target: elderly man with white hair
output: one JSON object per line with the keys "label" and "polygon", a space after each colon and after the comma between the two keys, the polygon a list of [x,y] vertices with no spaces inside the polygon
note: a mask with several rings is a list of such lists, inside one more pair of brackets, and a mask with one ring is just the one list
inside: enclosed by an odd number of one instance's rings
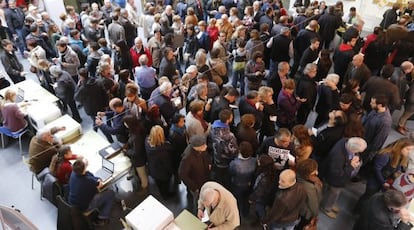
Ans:
{"label": "elderly man with white hair", "polygon": [[200,190],[200,197],[198,201],[198,211],[197,215],[200,219],[204,217],[204,212],[206,211],[209,217],[211,223],[208,229],[234,229],[240,225],[239,211],[237,206],[237,202],[233,195],[228,190],[218,183],[210,181],[205,183]]}
{"label": "elderly man with white hair", "polygon": [[168,124],[169,125],[171,125],[171,120],[174,115],[174,114],[179,111],[171,99],[172,91],[173,90],[171,82],[163,82],[158,88],[153,91],[157,91],[159,93],[152,94],[150,99],[149,101],[150,105],[154,104],[158,106],[161,114],[165,120]]}
{"label": "elderly man with white hair", "polygon": [[324,167],[322,167],[322,174],[325,178],[328,188],[323,197],[321,205],[322,212],[330,218],[335,219],[340,209],[335,205],[343,188],[349,183],[352,177],[356,176],[362,164],[359,154],[365,151],[367,147],[367,143],[364,139],[357,137],[353,137],[351,138],[344,138],[338,141],[331,150],[325,162]]}

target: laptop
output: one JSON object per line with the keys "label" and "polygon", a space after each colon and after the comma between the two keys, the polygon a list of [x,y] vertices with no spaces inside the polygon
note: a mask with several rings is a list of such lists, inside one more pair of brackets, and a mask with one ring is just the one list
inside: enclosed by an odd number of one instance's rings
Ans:
{"label": "laptop", "polygon": [[100,150],[99,149],[99,153],[103,158],[108,159],[109,159],[115,156],[121,152],[122,148],[122,146],[117,142],[115,142],[111,144]]}
{"label": "laptop", "polygon": [[24,91],[23,89],[19,87],[17,91],[16,99],[16,103],[18,103],[24,101]]}
{"label": "laptop", "polygon": [[113,174],[114,170],[114,163],[104,158],[102,158],[102,168],[97,171],[94,175],[102,180],[102,182],[104,182],[108,180]]}

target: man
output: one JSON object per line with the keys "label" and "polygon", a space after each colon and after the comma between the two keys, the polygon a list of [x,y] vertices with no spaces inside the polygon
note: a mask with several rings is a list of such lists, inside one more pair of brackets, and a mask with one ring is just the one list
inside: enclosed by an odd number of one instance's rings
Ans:
{"label": "man", "polygon": [[206,137],[203,135],[195,135],[190,138],[190,143],[187,147],[182,154],[183,156],[178,171],[179,175],[183,182],[186,186],[193,199],[193,206],[189,205],[190,207],[195,209],[197,206],[197,202],[199,198],[199,193],[202,186],[205,183],[210,179],[210,174],[212,163],[211,158],[207,151]]}
{"label": "man", "polygon": [[[272,36],[276,36],[280,34],[283,27],[288,27],[289,25],[289,17],[286,15],[282,16],[281,16],[277,24],[274,24],[272,28],[271,29],[271,34]],[[261,24],[263,24],[262,22]]]}
{"label": "man", "polygon": [[354,225],[353,230],[380,229],[389,229],[408,230],[414,226],[410,223],[412,219],[410,212],[407,208],[407,200],[405,196],[402,192],[390,189],[382,193],[378,193],[376,194],[368,200],[362,209],[361,214]]}
{"label": "man", "polygon": [[329,49],[330,45],[330,44],[334,38],[336,33],[336,31],[340,26],[342,23],[342,19],[338,16],[335,13],[335,6],[329,6],[327,12],[321,15],[319,19],[318,18],[318,23],[320,26],[319,32],[321,39],[321,44],[323,44],[325,49]]}
{"label": "man", "polygon": [[398,15],[397,11],[401,8],[401,7],[400,3],[397,3],[397,2],[393,4],[391,9],[386,10],[383,15],[383,18],[380,24],[381,28],[386,30],[390,25],[395,24],[397,23]]}
{"label": "man", "polygon": [[318,27],[319,29],[319,25],[317,20],[311,20],[308,25],[304,29],[300,30],[295,39],[293,44],[295,51],[295,61],[298,61],[297,66],[299,63],[300,57],[302,56],[304,52],[310,45],[313,38],[318,38],[318,40],[320,40],[320,36],[317,32]]}
{"label": "man", "polygon": [[29,161],[30,169],[33,173],[37,174],[41,172],[45,168],[49,166],[52,158],[57,152],[60,145],[60,139],[54,138],[54,134],[60,131],[65,130],[64,126],[60,127],[54,127],[50,129],[39,130],[35,136],[31,140],[29,146],[29,157],[30,157]]}
{"label": "man", "polygon": [[230,125],[233,120],[233,114],[231,110],[227,109],[223,109],[219,114],[219,120],[215,120],[212,126],[210,135],[210,139],[212,143],[212,149],[214,161],[213,168],[213,177],[215,181],[228,188],[230,185],[230,177],[228,170],[230,162],[237,156],[238,152],[238,145],[237,140],[235,136],[230,130]]}
{"label": "man", "polygon": [[57,49],[59,53],[59,58],[54,59],[54,62],[62,67],[62,70],[68,73],[69,73],[73,80],[77,83],[78,81],[78,69],[80,65],[80,61],[78,55],[73,51],[71,47],[68,46],[68,42],[67,44],[64,38],[63,40],[59,40],[56,44]]}
{"label": "man", "polygon": [[[128,136],[127,129],[122,121],[124,116],[126,115],[125,110],[126,110],[121,99],[117,98],[113,98],[109,103],[109,108],[110,106],[111,111],[102,112],[98,112],[95,121],[95,123],[107,138],[110,143],[114,142],[112,135],[116,135],[118,142],[123,143],[127,143]],[[105,124],[102,119],[105,116],[112,121],[110,125]]]}
{"label": "man", "polygon": [[32,23],[34,24],[30,25],[30,34],[27,35],[25,39],[25,41],[28,41],[32,39],[36,40],[37,45],[40,45],[46,52],[46,58],[50,60],[51,59],[56,57],[57,56],[56,52],[52,46],[52,45],[48,39],[47,34],[41,33],[40,34],[40,30],[37,24],[36,23]]}
{"label": "man", "polygon": [[[319,55],[319,49],[320,43],[319,39],[315,37],[316,38],[312,38],[310,42],[310,46],[305,50],[301,56],[299,63],[299,72],[303,71],[303,70],[307,64],[312,63],[313,63],[318,59]],[[293,75],[291,74],[291,76],[295,76]]]}
{"label": "man", "polygon": [[219,96],[214,98],[213,103],[211,107],[210,117],[209,121],[213,122],[214,121],[219,119],[219,113],[224,109],[230,109],[230,104],[234,104],[236,101],[239,95],[238,91],[232,87],[229,87],[224,90],[228,91],[223,95],[225,96]]}
{"label": "man", "polygon": [[352,79],[354,79],[358,81],[360,86],[364,86],[365,84],[371,76],[371,72],[364,62],[364,55],[361,53],[357,53],[359,54],[354,55],[351,63],[348,67],[344,77],[345,82],[347,82]]}
{"label": "man", "polygon": [[140,56],[144,54],[147,56],[148,60],[147,64],[149,68],[150,67],[152,66],[152,58],[151,53],[149,49],[143,46],[143,42],[141,38],[140,37],[136,37],[134,40],[134,44],[136,44],[129,49],[132,60],[133,65],[131,66],[134,68],[138,66],[140,66],[139,60]]}
{"label": "man", "polygon": [[401,109],[401,101],[398,87],[391,82],[391,77],[394,71],[394,67],[390,64],[388,64],[383,66],[381,72],[380,77],[373,76],[369,78],[365,85],[362,86],[360,91],[365,92],[365,96],[363,102],[363,106],[366,111],[369,112],[372,110],[370,103],[372,96],[379,93],[387,96],[389,102],[389,106],[391,113],[396,109]]}
{"label": "man", "polygon": [[77,207],[80,211],[85,212],[90,211],[97,208],[99,212],[98,219],[96,223],[98,225],[104,225],[109,222],[110,214],[115,196],[114,191],[109,189],[99,192],[98,190],[102,188],[103,184],[100,178],[95,177],[92,173],[87,170],[88,162],[86,158],[75,160],[73,166],[73,170],[70,177],[69,182],[69,191],[68,200],[69,204]]}
{"label": "man", "polygon": [[349,12],[347,15],[344,15],[343,20],[346,24],[351,25],[353,25],[356,21],[361,19],[361,16],[356,12],[356,8],[354,7],[350,7]]}
{"label": "man", "polygon": [[357,137],[353,137],[351,138],[344,138],[338,141],[331,150],[326,160],[323,165],[323,176],[325,177],[328,188],[322,199],[321,206],[322,212],[330,218],[335,219],[340,209],[335,205],[343,188],[349,183],[352,177],[356,176],[361,165],[360,158],[358,154],[363,152],[367,148],[367,143],[364,139]]}
{"label": "man", "polygon": [[296,89],[296,95],[300,98],[306,99],[306,101],[301,103],[297,115],[297,120],[299,124],[305,124],[308,116],[310,112],[313,108],[316,102],[317,92],[317,84],[313,79],[315,78],[317,71],[317,65],[313,63],[308,63],[304,69],[303,74],[299,80]]}
{"label": "man", "polygon": [[290,37],[290,29],[287,27],[283,27],[280,34],[275,37],[271,38],[266,45],[269,48],[271,48],[270,61],[270,66],[269,68],[271,72],[276,70],[278,63],[284,61],[289,63],[290,60],[293,55],[293,45],[292,40]]}
{"label": "man", "polygon": [[[272,28],[272,33],[273,31],[273,23],[274,25],[273,16],[273,11],[272,7],[268,7],[265,11],[265,14],[264,14],[260,17],[259,22],[260,25],[265,23],[269,25],[269,28]],[[273,36],[273,33],[272,34]]]}
{"label": "man", "polygon": [[23,30],[25,15],[23,11],[20,8],[16,7],[16,0],[9,0],[8,3],[9,8],[5,8],[5,16],[7,24],[8,27],[13,37],[9,39],[11,39],[15,40],[22,56],[23,56],[23,52],[25,51],[25,37],[23,37]]}
{"label": "man", "polygon": [[278,64],[278,70],[272,73],[270,78],[268,78],[267,82],[267,86],[271,87],[273,90],[273,101],[276,102],[281,89],[284,82],[284,81],[288,79],[288,75],[290,70],[290,67],[288,62],[283,61]]}
{"label": "man", "polygon": [[133,23],[129,18],[128,11],[125,9],[121,9],[120,13],[119,22],[124,29],[125,33],[125,39],[127,43],[128,47],[132,47],[134,44],[134,40],[137,36],[137,25],[133,24]]}
{"label": "man", "polygon": [[200,194],[200,198],[198,201],[198,213],[197,215],[199,219],[204,218],[204,211],[206,210],[209,217],[211,223],[209,228],[214,229],[233,229],[237,228],[240,224],[240,218],[236,200],[233,195],[229,191],[219,184],[215,182],[207,182],[201,187]]}
{"label": "man", "polygon": [[239,107],[240,117],[241,117],[246,114],[253,114],[255,117],[255,123],[254,127],[255,131],[260,129],[262,125],[263,116],[263,111],[264,107],[262,103],[261,104],[259,94],[257,90],[252,90],[248,92],[246,96],[240,99],[239,103]]}
{"label": "man", "polygon": [[115,45],[118,40],[125,40],[126,38],[124,27],[120,24],[119,20],[119,16],[118,14],[114,14],[112,17],[112,22],[108,27],[108,32],[109,40],[111,44],[110,46],[113,47],[114,43]]}
{"label": "man", "polygon": [[[371,99],[370,106],[371,104],[372,111],[362,119],[363,127],[364,125],[365,133],[364,138],[368,144],[367,151],[365,151],[369,154],[374,154],[381,149],[387,138],[391,130],[392,120],[390,112],[388,108],[389,103],[387,97],[383,94],[375,94]],[[364,164],[369,162],[365,161]]]}
{"label": "man", "polygon": [[76,105],[74,97],[76,85],[75,81],[73,79],[68,72],[62,70],[60,66],[54,65],[49,68],[49,69],[51,76],[55,78],[56,86],[55,84],[54,90],[56,95],[63,103],[63,111],[66,112],[67,110],[67,106],[69,106],[71,110],[72,116],[74,119],[80,123],[83,121],[80,117],[79,112]]}
{"label": "man", "polygon": [[271,209],[263,219],[261,223],[264,223],[265,227],[269,227],[269,229],[277,229],[292,230],[299,222],[300,213],[306,204],[307,196],[307,192],[300,183],[296,183],[296,174],[292,169],[287,169],[282,171],[279,178],[278,187],[279,189],[275,196],[275,200],[274,201]]}
{"label": "man", "polygon": [[213,43],[212,51],[214,50],[218,50],[218,53],[217,57],[224,61],[222,62],[227,62],[229,53],[228,48],[228,46],[226,40],[227,35],[226,34],[224,31],[221,31],[220,30],[218,39]]}
{"label": "man", "polygon": [[171,82],[174,75],[175,76],[179,75],[179,72],[176,67],[176,59],[174,54],[174,50],[170,47],[166,47],[164,51],[164,55],[161,61],[159,68],[159,75],[157,76],[164,76],[168,77],[168,78]]}
{"label": "man", "polygon": [[356,36],[355,38],[350,38],[344,39],[342,44],[340,44],[338,48],[335,51],[333,56],[334,72],[340,76],[340,79],[338,84],[338,88],[342,88],[342,85],[345,84],[345,80],[344,80],[346,72],[350,62],[352,61],[355,54],[353,48],[357,40]]}
{"label": "man", "polygon": [[99,24],[99,20],[95,18],[91,18],[90,20],[90,24],[85,29],[85,37],[90,41],[97,41],[101,38],[104,38],[104,28],[100,25]]}
{"label": "man", "polygon": [[260,147],[257,151],[258,155],[266,154],[270,156],[274,161],[275,166],[277,170],[283,170],[295,165],[294,148],[293,143],[291,143],[291,133],[288,129],[284,128],[280,128],[277,132],[274,137],[269,137],[265,139]]}
{"label": "man", "polygon": [[6,72],[15,85],[17,83],[25,80],[25,74],[26,74],[23,70],[23,66],[19,60],[18,59],[14,51],[14,47],[12,42],[8,39],[4,39],[1,43],[4,50],[1,54],[0,58],[4,68]]}
{"label": "man", "polygon": [[196,99],[197,89],[199,86],[200,85],[206,85],[207,89],[207,98],[214,98],[219,95],[220,91],[219,88],[215,82],[213,82],[209,81],[208,76],[207,74],[198,74],[197,79],[197,84],[194,86],[190,88],[190,91],[187,98],[187,101],[191,101],[194,100],[195,97]]}
{"label": "man", "polygon": [[225,42],[230,42],[231,40],[232,35],[234,30],[233,26],[229,21],[228,16],[227,14],[223,14],[222,16],[221,14],[221,19],[217,20],[217,24],[220,32],[221,31],[224,32],[226,35]]}
{"label": "man", "polygon": [[401,101],[404,101],[408,88],[407,79],[408,81],[407,75],[411,74],[414,69],[414,66],[412,62],[408,61],[404,61],[400,66],[398,69],[398,67],[394,68],[394,73],[393,73],[391,78],[391,82],[397,86],[399,90],[400,96]]}
{"label": "man", "polygon": [[171,95],[173,88],[172,89],[172,84],[169,82],[164,82],[158,87],[159,93],[160,94],[155,95],[151,95],[151,96],[150,100],[149,98],[150,104],[156,104],[159,108],[159,110],[161,114],[164,118],[168,125],[171,125],[171,122],[173,115],[179,110],[171,100]]}

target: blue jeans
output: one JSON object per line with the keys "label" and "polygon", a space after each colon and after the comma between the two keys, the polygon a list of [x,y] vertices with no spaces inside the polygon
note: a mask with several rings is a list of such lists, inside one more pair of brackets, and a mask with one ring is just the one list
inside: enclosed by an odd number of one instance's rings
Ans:
{"label": "blue jeans", "polygon": [[232,83],[233,88],[237,89],[237,82],[240,82],[240,95],[244,95],[245,93],[245,82],[244,69],[240,70],[233,70]]}
{"label": "blue jeans", "polygon": [[115,196],[115,194],[113,190],[106,190],[96,194],[95,195],[89,205],[88,210],[97,209],[99,210],[99,216],[97,216],[101,219],[109,219],[113,203]]}
{"label": "blue jeans", "polygon": [[23,55],[23,53],[25,50],[25,38],[23,36],[23,29],[15,29],[16,35],[17,33],[17,39],[16,37],[15,43],[18,48],[19,49],[21,54]]}
{"label": "blue jeans", "polygon": [[299,223],[299,219],[295,221],[290,223],[283,224],[273,223],[269,224],[269,229],[272,230],[293,230],[295,226]]}

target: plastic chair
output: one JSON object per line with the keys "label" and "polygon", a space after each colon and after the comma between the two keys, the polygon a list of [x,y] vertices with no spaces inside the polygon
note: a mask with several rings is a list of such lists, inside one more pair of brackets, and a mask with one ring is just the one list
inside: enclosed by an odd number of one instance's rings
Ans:
{"label": "plastic chair", "polygon": [[4,141],[4,135],[5,135],[14,139],[19,139],[19,144],[20,154],[22,154],[22,148],[21,137],[26,133],[29,131],[28,126],[22,130],[18,132],[12,132],[7,128],[3,126],[0,126],[0,132],[1,136],[2,148],[6,147],[5,146]]}

